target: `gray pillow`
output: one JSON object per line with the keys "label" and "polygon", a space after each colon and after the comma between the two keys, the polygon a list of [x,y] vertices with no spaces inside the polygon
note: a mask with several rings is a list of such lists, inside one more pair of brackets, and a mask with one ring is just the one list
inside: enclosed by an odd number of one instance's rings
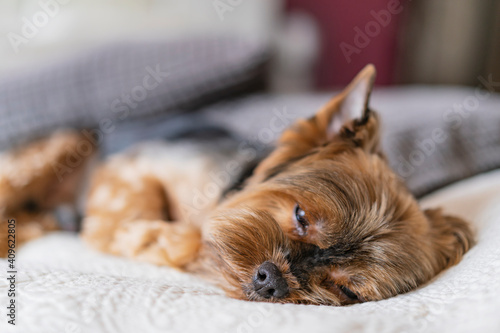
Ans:
{"label": "gray pillow", "polygon": [[186,40],[155,42],[128,42],[105,46],[61,63],[53,63],[35,71],[11,74],[0,78],[0,151],[48,134],[55,129],[63,127],[84,128],[96,128],[104,132],[109,131],[122,121],[159,113],[179,113],[218,99],[257,88],[263,85],[265,64],[270,56],[265,43],[223,37],[217,38],[194,38]]}

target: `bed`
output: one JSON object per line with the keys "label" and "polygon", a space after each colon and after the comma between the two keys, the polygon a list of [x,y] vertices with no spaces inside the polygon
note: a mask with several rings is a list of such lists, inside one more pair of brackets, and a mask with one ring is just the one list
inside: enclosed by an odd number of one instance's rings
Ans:
{"label": "bed", "polygon": [[[343,307],[335,307],[255,303],[231,299],[225,296],[223,291],[197,278],[169,268],[134,262],[91,251],[74,233],[57,232],[32,242],[25,246],[18,255],[18,317],[16,327],[7,324],[5,318],[0,324],[1,332],[121,332],[288,332],[292,331],[343,332],[497,332],[500,327],[498,314],[500,304],[500,170],[479,175],[449,186],[423,198],[420,203],[426,207],[441,205],[445,210],[472,220],[478,232],[478,243],[458,265],[449,269],[418,290],[386,300]],[[5,279],[1,279],[0,304],[7,304]],[[5,271],[6,261],[2,259],[2,270]]]}
{"label": "bed", "polygon": [[[55,232],[27,244],[19,250],[16,292],[17,316],[16,326],[8,325],[4,307],[8,303],[7,260],[0,259],[0,304],[3,309],[0,332],[93,332],[282,332],[299,331],[338,332],[499,332],[500,328],[500,160],[500,96],[486,90],[458,87],[407,86],[375,89],[371,106],[381,114],[384,126],[383,145],[390,163],[425,207],[443,206],[446,212],[471,220],[478,233],[478,242],[458,265],[447,270],[417,290],[386,300],[343,307],[268,304],[242,301],[226,297],[222,290],[195,277],[167,267],[157,267],[95,252],[84,245],[76,233],[67,231]],[[129,119],[115,123],[115,129],[105,137],[100,149],[103,155],[118,151],[140,140],[167,138],[177,135],[180,130],[195,130],[200,126],[223,126],[244,139],[268,147],[280,133],[274,130],[264,137],[262,130],[268,128],[272,117],[281,117],[285,124],[298,117],[308,117],[336,92],[297,95],[249,94],[240,97],[241,87],[255,87],[259,80],[258,70],[265,62],[262,50],[253,44],[244,51],[222,59],[235,61],[232,72],[203,72],[203,66],[213,68],[221,62],[202,63],[195,74],[171,69],[171,74],[188,82],[179,90],[168,82],[132,111]],[[1,104],[0,150],[49,133],[59,127],[97,126],[120,89],[130,90],[135,79],[142,80],[146,63],[166,58],[162,46],[155,45],[152,52],[129,58],[135,61],[142,56],[146,61],[134,67],[139,72],[123,74],[118,68],[97,66],[102,61],[107,64],[114,54],[127,54],[129,46],[120,46],[59,67],[0,80],[0,95],[6,103]],[[225,50],[234,50],[234,45],[215,41],[202,46],[226,55]],[[78,81],[85,65],[97,71],[108,68],[101,76],[85,75],[86,80]],[[428,146],[436,128],[447,133],[447,140]],[[71,94],[62,94],[59,87],[73,87],[79,86],[79,101]],[[456,104],[464,106],[466,112],[456,112]],[[174,46],[174,56],[186,45]],[[421,160],[411,159],[418,151]],[[192,97],[199,91],[205,92],[202,96]]]}

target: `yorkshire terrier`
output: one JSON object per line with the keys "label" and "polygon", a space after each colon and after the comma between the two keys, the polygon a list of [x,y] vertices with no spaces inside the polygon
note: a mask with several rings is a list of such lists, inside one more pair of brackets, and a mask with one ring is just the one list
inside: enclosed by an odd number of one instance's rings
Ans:
{"label": "yorkshire terrier", "polygon": [[[230,297],[255,301],[334,305],[343,305],[384,299],[417,288],[451,265],[458,263],[474,242],[471,226],[460,218],[444,215],[439,209],[423,210],[401,180],[389,166],[380,148],[379,116],[367,105],[375,77],[375,68],[368,64],[347,87],[310,118],[298,120],[282,134],[273,151],[259,163],[247,179],[232,191],[226,189],[241,176],[248,160],[240,146],[225,141],[216,143],[193,141],[144,143],[109,158],[93,173],[81,235],[88,244],[98,250],[160,265],[168,265],[208,278],[222,287]],[[77,163],[61,180],[54,168],[70,158],[71,151],[85,151],[83,138],[72,132],[54,136],[3,156],[0,178],[0,213],[4,224],[9,217],[17,217],[18,232],[27,240],[57,227],[50,210],[65,200],[72,201],[84,163]],[[6,251],[5,237],[1,237],[0,250]],[[29,216],[36,213],[38,218],[35,224]]]}

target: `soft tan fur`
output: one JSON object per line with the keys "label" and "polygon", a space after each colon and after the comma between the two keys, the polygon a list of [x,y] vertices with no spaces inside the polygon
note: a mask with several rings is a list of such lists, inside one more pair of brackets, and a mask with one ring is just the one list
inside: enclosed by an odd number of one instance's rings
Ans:
{"label": "soft tan fur", "polygon": [[[12,218],[16,219],[16,246],[20,246],[25,242],[57,229],[57,222],[51,211],[57,206],[64,203],[74,203],[76,196],[76,190],[82,177],[86,162],[91,155],[91,151],[84,157],[79,157],[77,152],[83,137],[73,132],[64,131],[56,133],[49,137],[0,155],[0,255],[5,256],[7,249],[7,226],[7,219]],[[61,169],[61,165],[67,168],[65,170]],[[73,166],[68,168],[68,163]]]}
{"label": "soft tan fur", "polygon": [[[342,305],[382,299],[409,291],[427,282],[444,269],[459,262],[474,242],[470,226],[460,218],[444,215],[439,209],[423,211],[397,175],[390,169],[379,146],[379,116],[367,106],[375,74],[374,66],[367,66],[344,91],[308,120],[299,120],[283,133],[275,149],[257,168],[241,190],[221,198],[223,188],[216,188],[201,206],[192,194],[211,185],[207,170],[220,170],[224,162],[238,157],[227,157],[187,146],[180,147],[167,144],[145,145],[109,159],[95,172],[89,194],[82,236],[89,245],[101,251],[162,265],[168,265],[201,275],[218,283],[230,296],[247,300],[335,305]],[[17,186],[2,169],[0,176],[0,205],[3,209],[4,219],[15,212],[21,214],[26,200],[33,200],[41,213],[46,214],[53,204],[48,204],[46,193],[54,185],[54,177],[43,163],[41,171],[27,170],[30,176]],[[286,293],[265,295],[256,284],[260,268],[266,261],[277,267],[278,275],[286,284]],[[61,137],[55,137],[29,147],[10,157],[9,163],[20,163],[35,152],[51,151],[46,163],[63,158],[63,150],[54,143],[62,141]],[[300,224],[297,217],[298,207],[305,217]]]}

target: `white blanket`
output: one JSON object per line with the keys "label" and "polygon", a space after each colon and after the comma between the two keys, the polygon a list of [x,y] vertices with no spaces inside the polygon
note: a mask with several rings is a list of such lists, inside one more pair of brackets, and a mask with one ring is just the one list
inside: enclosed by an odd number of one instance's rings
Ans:
{"label": "white blanket", "polygon": [[415,291],[386,300],[343,307],[288,305],[246,302],[227,298],[221,290],[192,276],[168,268],[139,263],[94,252],[85,247],[76,235],[65,233],[56,233],[32,242],[21,249],[17,257],[18,269],[16,291],[16,326],[7,324],[6,307],[9,301],[6,276],[7,264],[5,260],[0,261],[0,332],[44,333],[111,332],[274,332],[500,332],[500,171],[495,171],[455,184],[424,199],[422,205],[428,207],[443,205],[447,212],[472,220],[478,231],[478,244],[468,253],[460,264],[444,272],[430,283]]}

